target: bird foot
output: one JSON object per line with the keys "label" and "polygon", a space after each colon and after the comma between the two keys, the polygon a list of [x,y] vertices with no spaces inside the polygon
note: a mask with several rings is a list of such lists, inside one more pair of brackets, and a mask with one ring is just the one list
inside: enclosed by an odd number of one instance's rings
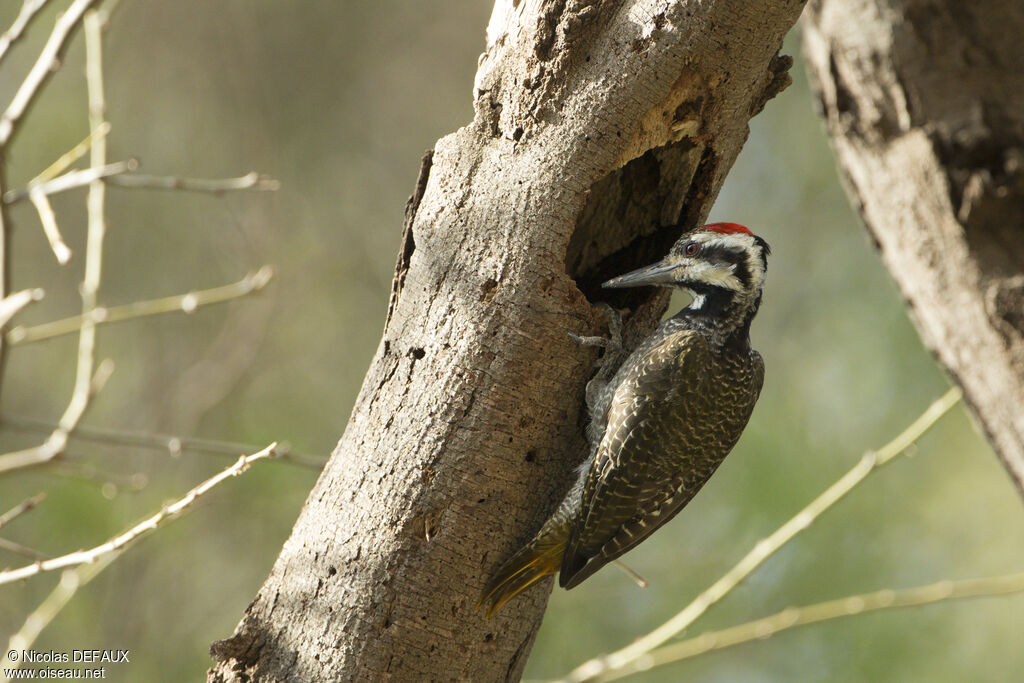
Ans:
{"label": "bird foot", "polygon": [[622,342],[622,326],[621,315],[607,303],[599,303],[597,306],[606,320],[609,332],[609,337],[591,336],[584,336],[568,333],[572,339],[585,346],[598,346],[605,350],[596,364],[597,371],[586,386],[585,398],[591,418],[592,427],[588,429],[588,436],[599,439],[597,433],[590,434],[600,422],[600,416],[604,414],[610,397],[605,390],[609,382],[623,361]]}
{"label": "bird foot", "polygon": [[578,343],[584,346],[593,346],[606,348],[612,346],[612,340],[608,338],[597,336],[583,336],[577,335],[571,332],[567,332],[569,337]]}
{"label": "bird foot", "polygon": [[581,345],[601,347],[606,349],[606,356],[618,354],[622,347],[622,319],[620,313],[606,303],[601,302],[596,305],[605,319],[609,332],[609,337],[593,336],[583,336],[568,332],[568,336]]}

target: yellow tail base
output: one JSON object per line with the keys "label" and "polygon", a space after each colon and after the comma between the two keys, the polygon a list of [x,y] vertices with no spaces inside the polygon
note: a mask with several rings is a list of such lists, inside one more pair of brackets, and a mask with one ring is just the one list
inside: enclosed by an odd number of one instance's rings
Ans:
{"label": "yellow tail base", "polygon": [[559,545],[538,545],[528,546],[519,551],[502,566],[488,583],[477,605],[477,609],[485,606],[485,616],[489,619],[508,601],[538,580],[545,576],[557,573],[561,565],[563,547]]}

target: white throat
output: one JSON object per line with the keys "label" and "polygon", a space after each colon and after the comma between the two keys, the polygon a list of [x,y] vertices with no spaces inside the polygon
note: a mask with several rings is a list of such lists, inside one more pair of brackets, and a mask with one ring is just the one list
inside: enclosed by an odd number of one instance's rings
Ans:
{"label": "white throat", "polygon": [[687,290],[692,297],[692,301],[686,308],[691,311],[698,311],[702,309],[706,302],[706,295],[697,293],[692,290]]}

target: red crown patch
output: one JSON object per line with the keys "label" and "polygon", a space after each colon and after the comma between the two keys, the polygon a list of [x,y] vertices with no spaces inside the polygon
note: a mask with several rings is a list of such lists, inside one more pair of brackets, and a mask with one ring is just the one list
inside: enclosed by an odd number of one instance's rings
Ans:
{"label": "red crown patch", "polygon": [[753,233],[746,227],[740,224],[724,222],[707,224],[702,227],[704,229],[724,234],[731,234],[740,233],[753,236]]}

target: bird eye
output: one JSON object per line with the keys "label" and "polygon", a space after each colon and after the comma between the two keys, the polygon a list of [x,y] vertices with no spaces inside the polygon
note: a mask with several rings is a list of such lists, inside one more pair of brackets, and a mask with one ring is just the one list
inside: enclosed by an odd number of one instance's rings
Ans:
{"label": "bird eye", "polygon": [[693,256],[697,254],[699,250],[699,245],[695,242],[688,242],[684,247],[684,251],[686,255]]}

